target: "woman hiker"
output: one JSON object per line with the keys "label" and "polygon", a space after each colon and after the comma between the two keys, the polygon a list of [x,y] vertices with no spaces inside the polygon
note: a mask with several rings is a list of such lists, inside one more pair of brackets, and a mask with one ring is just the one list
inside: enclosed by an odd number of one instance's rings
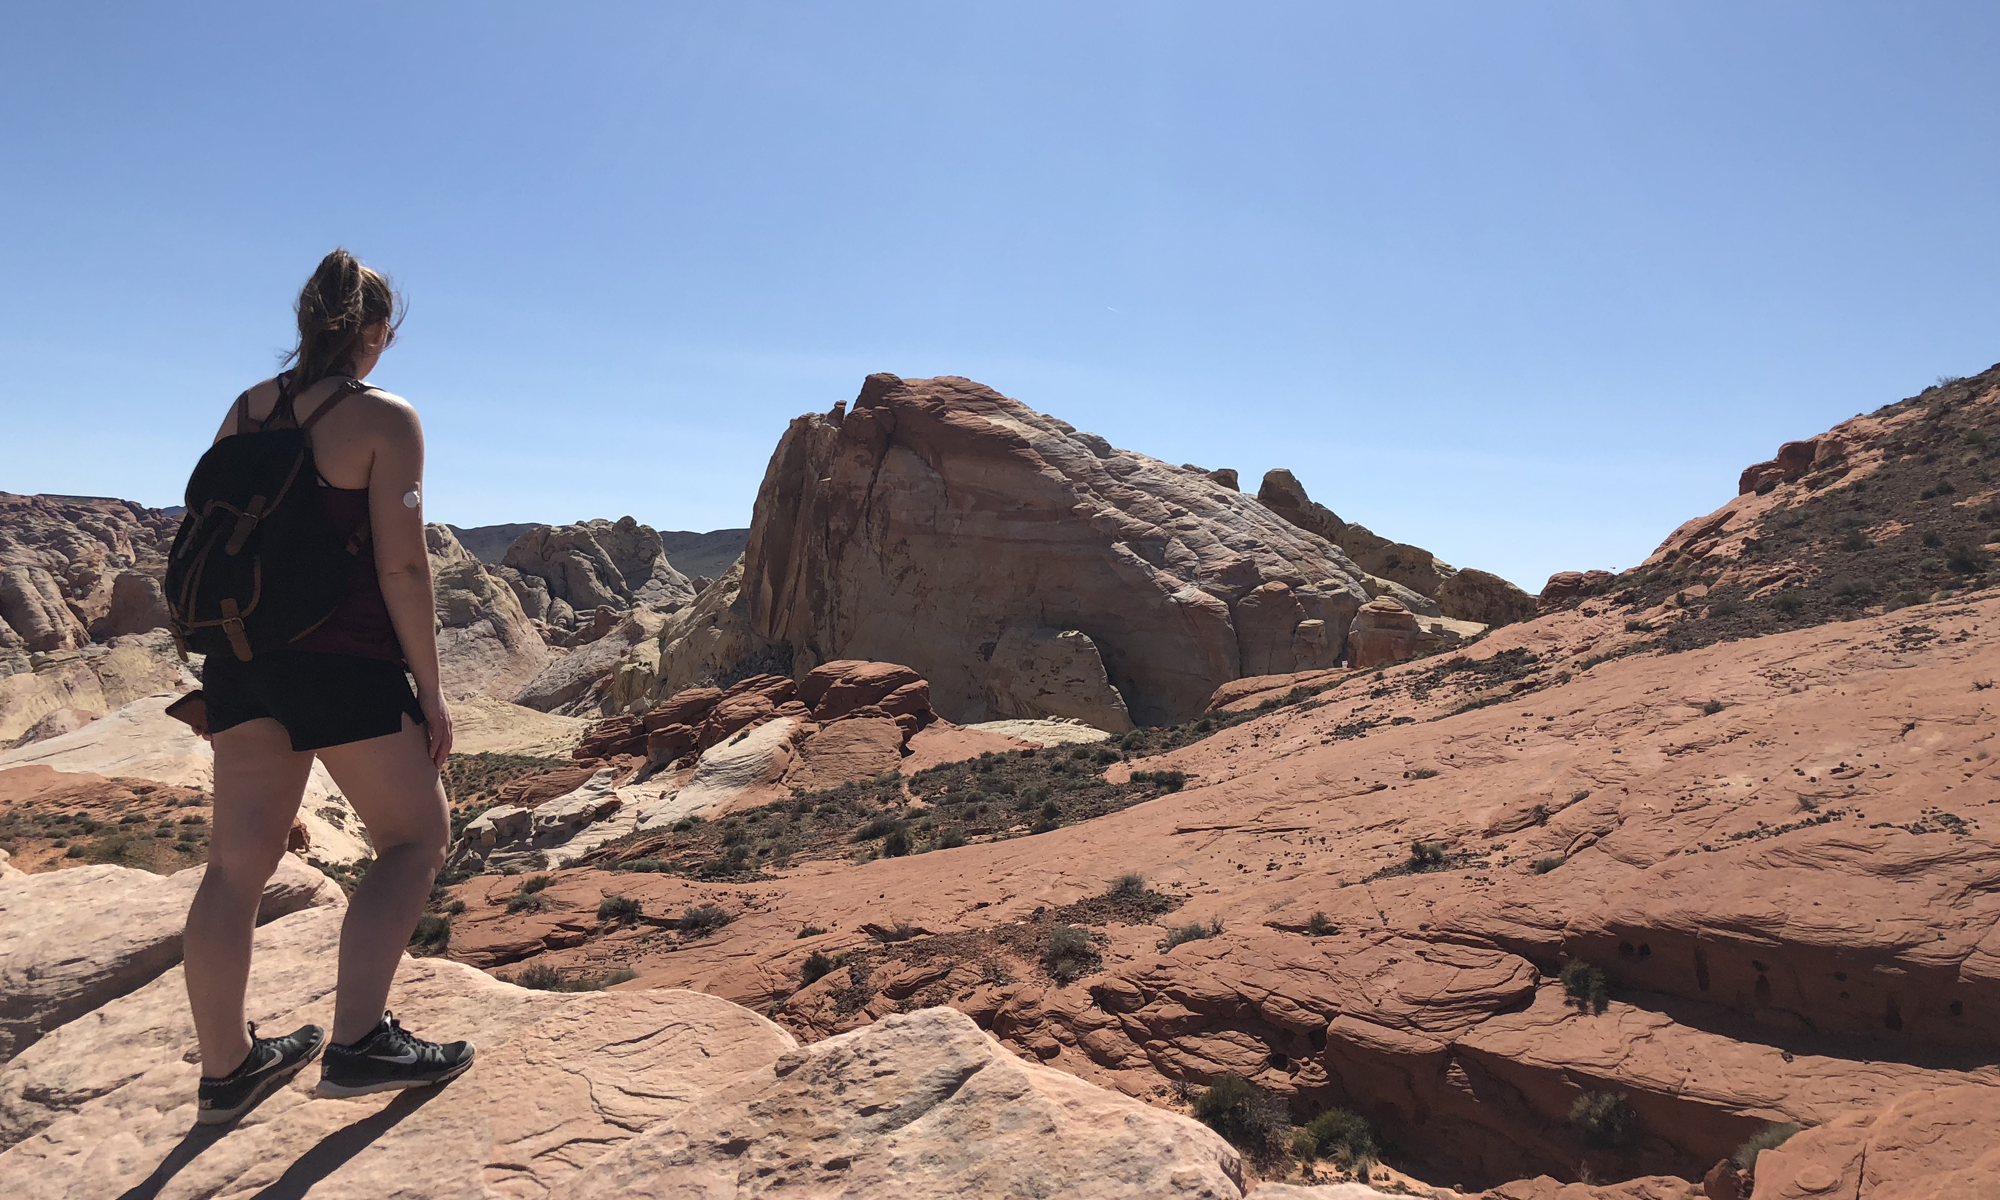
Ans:
{"label": "woman hiker", "polygon": [[[189,485],[189,510],[169,566],[167,586],[179,636],[207,652],[199,698],[175,707],[215,748],[210,859],[185,924],[185,977],[201,1052],[198,1122],[215,1125],[237,1120],[325,1051],[318,1095],[341,1097],[441,1083],[466,1071],[475,1057],[470,1042],[431,1043],[405,1031],[385,1008],[391,980],[447,851],[449,823],[439,772],[452,746],[452,718],[440,688],[433,596],[421,510],[424,443],[417,415],[406,401],[363,383],[396,333],[399,301],[383,277],[338,248],[321,262],[297,300],[298,343],[287,370],[250,388],[235,401]],[[332,1036],[314,1024],[277,1038],[259,1037],[244,1017],[254,924],[263,888],[280,861],[316,755],[365,824],[376,857],[350,899],[341,932]]]}

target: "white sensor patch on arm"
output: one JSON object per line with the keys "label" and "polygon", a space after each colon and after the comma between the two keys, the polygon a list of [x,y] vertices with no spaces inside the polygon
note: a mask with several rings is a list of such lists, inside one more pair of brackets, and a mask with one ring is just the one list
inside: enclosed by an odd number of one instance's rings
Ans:
{"label": "white sensor patch on arm", "polygon": [[421,505],[421,496],[419,490],[413,487],[402,496],[402,503],[406,508],[415,509]]}

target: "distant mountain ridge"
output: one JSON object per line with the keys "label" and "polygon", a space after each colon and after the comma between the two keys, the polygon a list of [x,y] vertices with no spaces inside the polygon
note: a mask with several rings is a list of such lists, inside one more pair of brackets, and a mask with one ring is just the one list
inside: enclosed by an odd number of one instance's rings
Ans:
{"label": "distant mountain ridge", "polygon": [[[660,536],[670,563],[685,576],[717,578],[744,552],[750,531],[746,528],[703,531],[661,531]],[[513,542],[537,523],[512,523],[466,528],[448,526],[461,545],[483,563],[499,565]]]}

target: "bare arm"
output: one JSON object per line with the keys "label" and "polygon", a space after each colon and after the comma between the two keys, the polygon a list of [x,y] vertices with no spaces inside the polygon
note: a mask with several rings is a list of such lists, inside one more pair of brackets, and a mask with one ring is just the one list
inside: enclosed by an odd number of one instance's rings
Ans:
{"label": "bare arm", "polygon": [[[432,757],[442,767],[452,741],[450,713],[441,693],[435,621],[435,599],[424,530],[421,500],[424,448],[421,426],[414,410],[398,400],[384,405],[374,440],[374,455],[369,474],[369,508],[377,575],[391,620],[411,672],[417,683],[420,702],[427,719]],[[416,507],[406,505],[405,497],[413,492],[420,498]]]}

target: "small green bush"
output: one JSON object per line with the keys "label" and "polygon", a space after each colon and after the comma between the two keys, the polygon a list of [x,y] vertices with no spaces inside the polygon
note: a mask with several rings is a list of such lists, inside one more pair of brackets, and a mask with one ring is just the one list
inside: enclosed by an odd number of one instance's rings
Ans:
{"label": "small green bush", "polygon": [[547,911],[553,906],[549,898],[536,892],[521,891],[511,896],[506,905],[506,911],[510,913]]}
{"label": "small green bush", "polygon": [[1797,615],[1805,606],[1805,600],[1794,591],[1784,591],[1773,597],[1771,603],[1773,608],[1779,615],[1789,618]]}
{"label": "small green bush", "polygon": [[524,968],[513,977],[505,980],[518,986],[538,990],[561,992],[600,991],[611,985],[637,978],[637,973],[628,969],[620,969],[601,976],[582,975],[572,979],[566,978],[552,968],[541,964],[534,964]]}
{"label": "small green bush", "polygon": [[883,839],[882,849],[885,856],[896,857],[908,855],[911,850],[911,839],[907,827],[900,825],[891,829]]}
{"label": "small green bush", "polygon": [[[733,916],[717,904],[701,904],[687,907],[676,926],[682,933],[697,937],[705,935],[731,923]],[[633,915],[638,915],[635,901]]]}
{"label": "small green bush", "polygon": [[529,877],[520,884],[518,889],[520,893],[531,894],[539,892],[547,888],[555,881],[553,876],[544,874]]}
{"label": "small green bush", "polygon": [[1582,1094],[1573,1105],[1568,1116],[1568,1123],[1579,1131],[1587,1144],[1599,1147],[1616,1147],[1628,1144],[1638,1132],[1640,1118],[1622,1094],[1589,1091]]}
{"label": "small green bush", "polygon": [[952,828],[944,831],[934,840],[933,845],[935,849],[950,849],[964,846],[967,840],[965,834],[957,828]]}
{"label": "small green bush", "polygon": [[796,936],[798,940],[825,934],[828,930],[812,924],[802,926]]}
{"label": "small green bush", "polygon": [[1738,1168],[1754,1173],[1758,1156],[1762,1151],[1776,1149],[1801,1130],[1797,1124],[1779,1123],[1770,1125],[1746,1141],[1733,1155],[1733,1161]]}
{"label": "small green bush", "polygon": [[1283,1104],[1276,1102],[1241,1076],[1232,1073],[1223,1075],[1193,1101],[1193,1116],[1239,1147],[1258,1152],[1267,1147],[1273,1135],[1288,1122]]}
{"label": "small green bush", "polygon": [[1573,959],[1564,965],[1558,977],[1569,1003],[1580,1011],[1587,1013],[1602,1013],[1608,1005],[1608,980],[1604,971],[1581,959]]}
{"label": "small green bush", "polygon": [[1446,856],[1446,844],[1442,842],[1429,842],[1418,840],[1412,842],[1409,865],[1413,871],[1422,871],[1444,864]]}
{"label": "small green bush", "polygon": [[445,949],[449,941],[452,923],[447,915],[427,913],[420,916],[408,944],[427,953],[435,954]]}
{"label": "small green bush", "polygon": [[902,819],[893,815],[884,814],[876,817],[859,827],[850,838],[855,843],[865,842],[883,837],[904,825]]}
{"label": "small green bush", "polygon": [[1118,877],[1107,889],[1106,895],[1111,898],[1130,898],[1142,895],[1145,889],[1144,876],[1135,872],[1128,872]]}
{"label": "small green bush", "polygon": [[1205,926],[1198,922],[1176,927],[1170,927],[1166,935],[1158,945],[1159,952],[1164,953],[1179,945],[1196,940],[1202,940],[1219,936],[1223,930],[1223,923],[1218,917]]}
{"label": "small green bush", "polygon": [[1377,1159],[1377,1148],[1368,1122],[1360,1115],[1344,1109],[1331,1109],[1315,1118],[1296,1132],[1293,1142],[1294,1153],[1303,1160],[1329,1159],[1358,1174],[1365,1173]]}
{"label": "small green bush", "polygon": [[1187,781],[1186,773],[1178,770],[1135,771],[1129,777],[1131,782],[1159,787],[1164,792],[1172,793],[1182,790]]}
{"label": "small green bush", "polygon": [[631,872],[648,873],[657,873],[668,869],[668,864],[661,860],[654,858],[637,858],[621,864],[621,869]]}
{"label": "small green bush", "polygon": [[1718,700],[1712,699],[1704,704],[1701,711],[1705,715],[1714,715],[1721,712],[1726,707],[1724,703]]}
{"label": "small green bush", "polygon": [[597,910],[597,916],[600,921],[620,922],[637,918],[642,915],[642,901],[615,893],[602,897]]}
{"label": "small green bush", "polygon": [[1042,966],[1059,985],[1065,985],[1093,971],[1098,965],[1100,958],[1093,940],[1085,930],[1066,924],[1059,924],[1051,927],[1045,939],[1040,959]]}
{"label": "small green bush", "polygon": [[833,971],[841,964],[841,960],[814,949],[803,962],[800,969],[801,986],[809,986]]}
{"label": "small green bush", "polygon": [[1315,937],[1324,936],[1338,932],[1338,928],[1323,911],[1315,911],[1308,919],[1306,927],[1307,935]]}

